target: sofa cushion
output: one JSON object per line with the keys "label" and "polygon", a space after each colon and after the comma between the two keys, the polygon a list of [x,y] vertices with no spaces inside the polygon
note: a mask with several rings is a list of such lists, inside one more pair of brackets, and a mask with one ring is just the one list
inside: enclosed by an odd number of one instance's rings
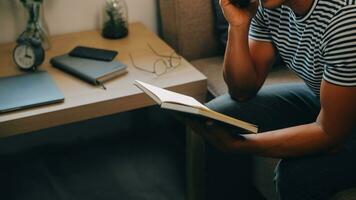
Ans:
{"label": "sofa cushion", "polygon": [[[213,57],[209,58],[206,58],[192,61],[191,63],[208,78],[208,90],[215,96],[219,96],[223,94],[227,93],[228,90],[223,78],[223,71],[222,69],[223,57]],[[299,78],[292,72],[288,69],[284,67],[275,67],[270,73],[265,83],[265,85],[273,84],[277,83],[298,82],[303,81]]]}
{"label": "sofa cushion", "polygon": [[273,181],[275,174],[274,176],[274,171],[279,159],[276,159],[264,157],[254,156],[253,161],[253,182],[254,184],[267,200],[272,200],[277,198],[275,190],[275,186]]}
{"label": "sofa cushion", "polygon": [[159,0],[159,5],[161,17],[162,29],[162,33],[164,40],[180,54],[185,58],[189,60],[213,56],[217,56],[219,53],[219,47],[217,38],[214,29],[214,13],[211,0]]}
{"label": "sofa cushion", "polygon": [[207,77],[208,83],[208,90],[216,97],[221,95],[227,92],[227,88],[223,79],[222,72],[222,67],[223,57],[213,57],[209,58],[206,58],[192,61],[191,63],[200,71]]}
{"label": "sofa cushion", "polygon": [[356,188],[352,188],[350,189],[344,190],[336,194],[331,200],[351,200],[356,199]]}

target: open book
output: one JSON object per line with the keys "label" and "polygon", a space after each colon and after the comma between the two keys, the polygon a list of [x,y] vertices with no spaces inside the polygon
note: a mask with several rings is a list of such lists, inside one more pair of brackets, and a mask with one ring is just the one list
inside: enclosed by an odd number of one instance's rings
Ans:
{"label": "open book", "polygon": [[232,125],[245,130],[249,132],[255,133],[259,132],[257,126],[234,118],[228,116],[217,112],[210,109],[193,98],[192,97],[170,91],[136,80],[134,84],[140,89],[154,100],[157,104],[161,106],[161,108],[173,110],[188,113],[199,115],[209,118]]}

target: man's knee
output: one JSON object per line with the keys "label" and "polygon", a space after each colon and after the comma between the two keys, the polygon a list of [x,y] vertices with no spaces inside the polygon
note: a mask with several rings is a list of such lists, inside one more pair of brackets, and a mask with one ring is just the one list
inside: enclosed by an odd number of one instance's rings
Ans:
{"label": "man's knee", "polygon": [[239,104],[237,101],[233,100],[229,94],[225,94],[214,99],[207,103],[206,106],[213,110],[218,112],[220,113],[227,114],[231,113],[237,109],[239,108]]}

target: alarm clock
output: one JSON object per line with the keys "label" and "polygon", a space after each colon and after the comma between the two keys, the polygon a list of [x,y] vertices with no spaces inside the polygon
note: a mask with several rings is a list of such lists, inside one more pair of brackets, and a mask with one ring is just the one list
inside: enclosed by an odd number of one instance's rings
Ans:
{"label": "alarm clock", "polygon": [[43,48],[40,40],[35,38],[19,38],[17,41],[17,45],[14,49],[13,54],[13,59],[16,65],[22,70],[30,71],[34,71],[43,63],[45,56],[45,52]]}

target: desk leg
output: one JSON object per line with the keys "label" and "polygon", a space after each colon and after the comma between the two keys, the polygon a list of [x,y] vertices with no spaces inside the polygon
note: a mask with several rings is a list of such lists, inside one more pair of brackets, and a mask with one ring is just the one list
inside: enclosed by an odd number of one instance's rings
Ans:
{"label": "desk leg", "polygon": [[187,184],[187,200],[205,200],[205,190],[204,192],[205,186],[205,149],[204,140],[198,135],[194,133],[191,129],[187,127],[186,130],[187,141],[186,144],[186,162]]}

